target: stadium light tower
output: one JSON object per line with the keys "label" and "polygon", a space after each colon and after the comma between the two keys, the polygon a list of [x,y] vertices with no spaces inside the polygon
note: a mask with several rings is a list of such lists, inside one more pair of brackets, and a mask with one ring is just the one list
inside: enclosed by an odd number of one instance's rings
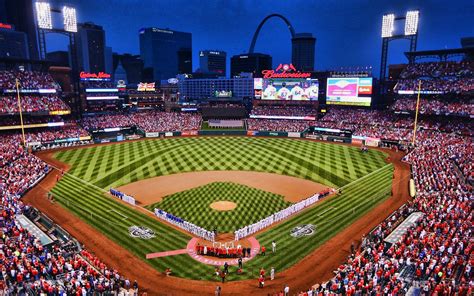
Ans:
{"label": "stadium light tower", "polygon": [[62,10],[64,21],[64,30],[67,32],[77,33],[77,26],[76,9],[71,7],[64,6]]}
{"label": "stadium light tower", "polygon": [[393,14],[387,14],[383,16],[382,27],[382,36],[380,37],[385,38],[391,37],[393,36],[394,26],[395,15]]}
{"label": "stadium light tower", "polygon": [[[409,10],[405,16],[397,16],[394,14],[385,14],[382,18],[382,30],[381,34],[382,40],[382,49],[380,73],[380,93],[382,94],[386,93],[386,84],[387,62],[389,45],[390,41],[404,39],[410,40],[410,47],[409,51],[412,52],[416,51],[417,41],[418,37],[419,11],[417,10]],[[404,21],[404,28],[403,32],[396,33],[396,21],[400,21]],[[414,61],[411,57],[408,63],[413,63]]]}
{"label": "stadium light tower", "polygon": [[[35,8],[38,39],[39,41],[39,51],[40,59],[46,59],[46,34],[59,34],[67,36],[69,39],[69,45],[71,56],[71,71],[76,97],[77,107],[79,111],[81,107],[78,93],[79,89],[79,82],[78,61],[76,39],[78,29],[77,24],[77,19],[76,8],[68,6],[63,6],[62,9],[51,7],[50,3],[43,1],[35,2]],[[57,28],[53,27],[53,17],[58,14],[60,14],[62,18],[63,27]]]}

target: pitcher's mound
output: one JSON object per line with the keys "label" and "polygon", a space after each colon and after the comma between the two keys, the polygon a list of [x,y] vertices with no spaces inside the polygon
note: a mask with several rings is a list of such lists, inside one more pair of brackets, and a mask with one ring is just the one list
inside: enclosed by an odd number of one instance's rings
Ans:
{"label": "pitcher's mound", "polygon": [[220,211],[229,211],[235,209],[237,205],[236,203],[228,201],[218,201],[210,204],[210,207],[215,210]]}

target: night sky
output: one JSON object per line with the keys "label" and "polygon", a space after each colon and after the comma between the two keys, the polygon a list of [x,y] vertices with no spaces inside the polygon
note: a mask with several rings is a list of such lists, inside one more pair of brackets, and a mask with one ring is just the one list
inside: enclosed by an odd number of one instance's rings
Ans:
{"label": "night sky", "polygon": [[[124,0],[73,0],[65,1],[51,0],[53,6],[67,3],[76,7],[79,22],[91,21],[105,27],[107,47],[111,45],[113,52],[139,54],[138,30],[143,27],[158,27],[193,33],[193,69],[198,68],[198,51],[202,49],[214,49],[227,51],[228,59],[233,55],[247,52],[255,29],[264,17],[272,13],[282,14],[291,22],[296,32],[310,32],[317,38],[316,47],[316,69],[321,70],[344,67],[373,66],[375,77],[379,72],[381,41],[380,37],[382,16],[385,13],[405,14],[407,10],[420,9],[420,17],[418,50],[460,47],[460,37],[474,36],[474,0],[468,0],[273,0]],[[273,66],[291,61],[291,47],[290,34],[284,22],[276,18],[268,20],[260,34],[254,51],[273,55]],[[389,63],[403,63],[407,61],[402,53],[408,49],[408,41],[399,41],[391,44]],[[66,40],[56,37],[48,37],[48,51],[66,50]]]}

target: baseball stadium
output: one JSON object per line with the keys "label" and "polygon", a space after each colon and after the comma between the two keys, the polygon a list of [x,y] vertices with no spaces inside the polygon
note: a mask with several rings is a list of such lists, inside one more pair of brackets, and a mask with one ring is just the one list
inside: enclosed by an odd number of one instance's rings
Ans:
{"label": "baseball stadium", "polygon": [[[139,30],[140,55],[110,54],[110,67],[92,65],[94,49],[104,47],[100,57],[106,61],[104,28],[91,22],[78,23],[75,5],[26,0],[5,2],[0,20],[0,186],[2,219],[0,295],[271,295],[275,296],[358,295],[470,295],[474,294],[472,223],[474,100],[474,37],[461,38],[462,48],[418,50],[419,26],[425,18],[420,9],[374,16],[382,20],[380,76],[376,76],[371,66],[323,70],[314,67],[315,37],[310,33],[297,33],[288,17],[271,12],[258,23],[248,51],[230,58],[230,78],[226,77],[226,52],[215,50],[199,51],[200,71],[185,68],[193,52],[180,46],[190,42],[190,33],[152,27]],[[272,65],[272,56],[254,51],[261,31],[272,29],[267,20],[283,22],[290,33],[292,48],[291,62]],[[409,43],[401,63],[389,62],[389,44],[403,40]],[[60,35],[69,51],[48,52],[46,45],[55,40],[50,35]],[[34,42],[23,25],[13,14],[30,16]]]}

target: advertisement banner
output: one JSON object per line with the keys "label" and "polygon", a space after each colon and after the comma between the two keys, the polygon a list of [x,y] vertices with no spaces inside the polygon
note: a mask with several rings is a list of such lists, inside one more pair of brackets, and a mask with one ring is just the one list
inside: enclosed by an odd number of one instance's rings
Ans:
{"label": "advertisement banner", "polygon": [[297,132],[288,132],[288,137],[293,138],[299,138],[301,137],[301,133]]}
{"label": "advertisement banner", "polygon": [[145,132],[145,137],[149,138],[158,137],[159,137],[159,132],[147,132],[146,134]]}
{"label": "advertisement banner", "polygon": [[198,132],[196,131],[182,131],[181,135],[184,136],[194,136],[198,135]]}
{"label": "advertisement banner", "polygon": [[359,78],[328,78],[327,85],[327,97],[357,97],[358,83]]}
{"label": "advertisement banner", "polygon": [[315,121],[317,117],[313,116],[286,116],[268,115],[255,115],[251,114],[250,117],[250,118],[257,119],[276,119],[295,120],[304,120]]}
{"label": "advertisement banner", "polygon": [[165,132],[164,136],[165,134],[165,137],[172,137],[174,135],[173,132]]}
{"label": "advertisement banner", "polygon": [[380,139],[376,138],[374,138],[366,137],[365,141],[365,145],[372,147],[378,147],[379,145]]}

